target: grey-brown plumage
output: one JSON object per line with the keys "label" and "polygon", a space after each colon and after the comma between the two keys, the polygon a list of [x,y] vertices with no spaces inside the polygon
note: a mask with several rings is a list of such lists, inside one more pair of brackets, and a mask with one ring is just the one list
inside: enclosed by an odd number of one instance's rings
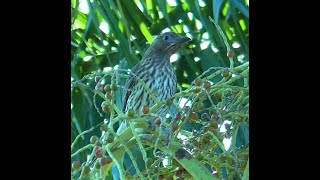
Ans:
{"label": "grey-brown plumage", "polygon": [[[126,82],[125,87],[123,93],[123,102],[122,111],[127,112],[130,108],[137,114],[142,114],[142,107],[146,105],[150,107],[156,103],[144,87],[143,84],[138,81],[140,78],[145,84],[154,94],[156,98],[160,101],[165,100],[171,98],[175,94],[177,81],[175,73],[170,63],[170,58],[173,54],[177,52],[183,43],[190,41],[189,38],[182,37],[172,32],[168,32],[158,36],[151,45],[146,52],[143,57],[141,61],[133,67]],[[161,116],[165,116],[168,110],[169,109],[165,107],[160,107],[157,113]],[[122,132],[127,126],[126,123],[122,122],[118,130],[118,133]]]}

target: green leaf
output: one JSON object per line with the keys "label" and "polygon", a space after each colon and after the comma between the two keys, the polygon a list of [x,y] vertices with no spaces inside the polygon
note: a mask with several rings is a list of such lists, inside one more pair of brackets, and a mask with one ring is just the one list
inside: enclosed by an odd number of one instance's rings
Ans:
{"label": "green leaf", "polygon": [[241,3],[240,0],[229,0],[230,4],[241,11],[248,19],[249,17],[249,12],[247,6],[246,8],[244,4],[243,1]]}
{"label": "green leaf", "polygon": [[213,7],[214,19],[216,22],[217,24],[219,20],[220,9],[223,2],[223,0],[213,0],[213,4],[212,2]]}

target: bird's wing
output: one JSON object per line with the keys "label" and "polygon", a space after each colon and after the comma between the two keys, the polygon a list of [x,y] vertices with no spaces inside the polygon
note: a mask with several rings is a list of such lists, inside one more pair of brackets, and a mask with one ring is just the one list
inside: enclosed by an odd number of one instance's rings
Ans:
{"label": "bird's wing", "polygon": [[123,94],[123,98],[122,103],[123,101],[122,107],[122,111],[125,112],[128,99],[130,96],[134,87],[136,86],[137,82],[137,78],[135,77],[136,73],[140,66],[140,62],[134,66],[131,71],[127,79],[126,83],[124,87]]}

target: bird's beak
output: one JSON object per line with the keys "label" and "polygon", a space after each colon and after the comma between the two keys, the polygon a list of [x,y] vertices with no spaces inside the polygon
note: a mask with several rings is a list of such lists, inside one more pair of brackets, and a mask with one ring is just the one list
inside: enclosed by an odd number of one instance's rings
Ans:
{"label": "bird's beak", "polygon": [[187,42],[191,41],[191,39],[186,37],[181,37],[177,39],[177,43],[183,44]]}

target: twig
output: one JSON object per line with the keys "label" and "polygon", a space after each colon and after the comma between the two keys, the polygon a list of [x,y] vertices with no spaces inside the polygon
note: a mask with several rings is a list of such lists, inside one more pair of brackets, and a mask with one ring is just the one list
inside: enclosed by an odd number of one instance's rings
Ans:
{"label": "twig", "polygon": [[71,145],[71,151],[78,140],[81,136],[90,132],[94,130],[96,128],[94,127],[93,127],[88,130],[84,131],[76,136],[75,140],[74,141]]}
{"label": "twig", "polygon": [[92,144],[89,144],[81,148],[73,154],[71,155],[71,159],[72,158],[77,155],[81,152],[85,151],[86,150],[94,147],[96,145]]}
{"label": "twig", "polygon": [[[230,51],[230,47],[229,45],[226,37],[218,24],[209,16],[209,20],[213,23],[214,23],[214,24],[218,30],[220,34],[223,39],[225,45],[227,49],[227,53],[228,52]],[[229,57],[230,65],[230,70],[233,70],[234,63],[233,61],[233,57]]]}

